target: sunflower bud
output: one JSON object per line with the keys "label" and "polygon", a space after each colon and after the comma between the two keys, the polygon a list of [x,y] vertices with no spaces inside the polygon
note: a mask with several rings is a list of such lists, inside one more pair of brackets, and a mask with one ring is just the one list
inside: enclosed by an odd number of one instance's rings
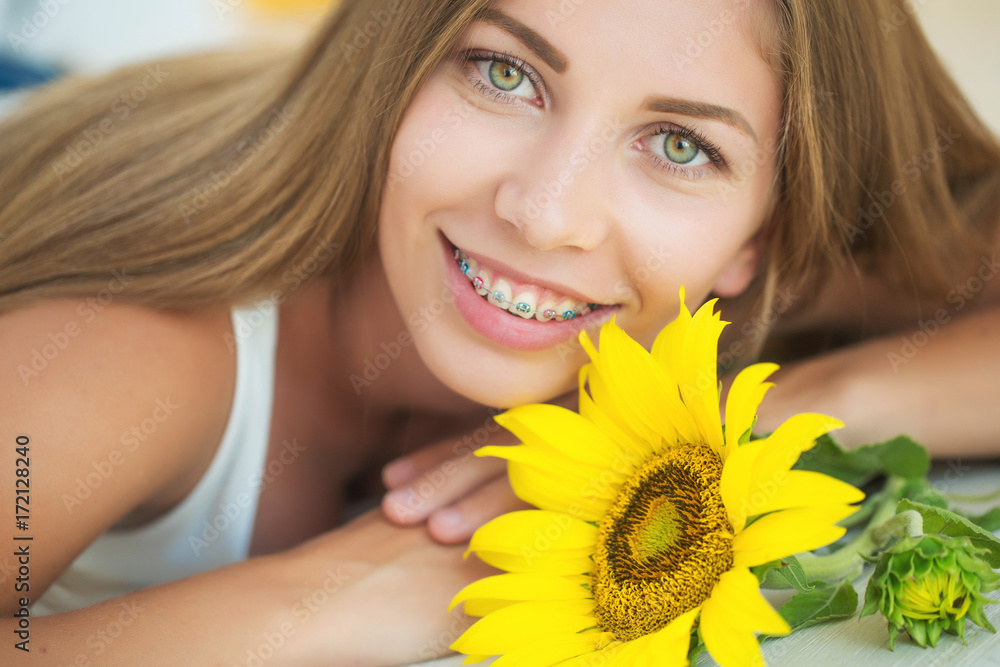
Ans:
{"label": "sunflower bud", "polygon": [[905,538],[881,555],[866,590],[863,617],[879,611],[887,618],[891,650],[900,630],[905,630],[920,647],[936,646],[942,631],[960,636],[963,640],[966,618],[994,633],[995,631],[983,612],[983,605],[997,602],[982,595],[1000,587],[1000,576],[981,558],[987,550],[973,546],[969,537],[951,537],[940,535]]}

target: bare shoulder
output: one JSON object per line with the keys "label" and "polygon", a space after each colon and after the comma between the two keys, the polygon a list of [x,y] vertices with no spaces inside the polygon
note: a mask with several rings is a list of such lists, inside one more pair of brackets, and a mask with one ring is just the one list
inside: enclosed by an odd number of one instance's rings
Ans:
{"label": "bare shoulder", "polygon": [[[236,355],[226,341],[231,330],[228,310],[199,315],[165,312],[123,304],[105,306],[79,301],[47,301],[0,315],[0,485],[5,506],[14,506],[16,493],[28,517],[28,531],[33,537],[32,597],[37,597],[92,540],[139,506],[166,493],[204,468],[224,433],[234,389]],[[0,598],[0,611],[12,604],[7,591]]]}

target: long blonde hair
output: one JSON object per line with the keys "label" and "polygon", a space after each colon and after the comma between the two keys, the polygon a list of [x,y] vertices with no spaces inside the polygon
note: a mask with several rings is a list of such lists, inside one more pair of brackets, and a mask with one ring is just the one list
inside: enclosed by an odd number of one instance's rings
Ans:
{"label": "long blonde hair", "polygon": [[[345,276],[358,267],[372,246],[391,145],[405,109],[424,80],[489,0],[344,0],[302,52],[224,53],[127,68],[96,80],[63,80],[40,92],[0,129],[0,313],[44,298],[92,296],[119,270],[131,278],[121,298],[154,307],[192,309],[245,301],[279,287],[290,270],[325,252],[312,275]],[[778,205],[772,223],[766,227],[768,253],[753,290],[764,308],[780,285],[806,285],[844,261],[855,261],[889,280],[931,290],[945,286],[985,244],[1000,220],[1000,146],[962,97],[931,50],[916,23],[896,0],[775,0],[778,51],[768,54],[784,86],[784,129],[779,149]],[[932,145],[939,128],[958,138],[918,170],[919,185],[911,183],[914,164]],[[907,186],[879,211],[871,204]]]}

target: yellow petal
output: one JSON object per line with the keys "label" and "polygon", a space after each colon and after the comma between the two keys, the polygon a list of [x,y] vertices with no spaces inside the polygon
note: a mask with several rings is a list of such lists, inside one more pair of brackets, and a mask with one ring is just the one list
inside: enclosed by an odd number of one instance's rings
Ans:
{"label": "yellow petal", "polygon": [[596,497],[595,493],[604,495],[598,481],[592,481],[582,487],[571,479],[528,465],[512,462],[508,465],[508,476],[512,487],[516,495],[523,500],[539,508],[568,514],[584,521],[598,522],[609,509],[612,501]]}
{"label": "yellow petal", "polygon": [[492,667],[549,667],[567,659],[591,654],[614,640],[613,635],[606,633],[585,633],[562,636],[549,637],[530,643],[503,656],[493,663]]}
{"label": "yellow petal", "polygon": [[788,471],[798,459],[800,454],[815,445],[815,439],[831,430],[843,427],[843,422],[828,416],[820,414],[802,413],[789,418],[766,438],[766,445],[761,451],[752,469],[753,479],[771,479],[778,471]]}
{"label": "yellow petal", "polygon": [[598,528],[590,524],[561,513],[539,510],[524,510],[507,513],[495,518],[476,530],[471,539],[469,551],[486,550],[513,553],[520,553],[523,547],[530,546],[542,551],[583,550],[594,550],[598,537]]}
{"label": "yellow petal", "polygon": [[793,470],[788,472],[780,471],[768,479],[751,479],[748,492],[742,501],[746,503],[747,516],[751,516],[785,509],[831,505],[845,505],[861,502],[864,498],[864,493],[852,485],[819,472]]}
{"label": "yellow petal", "polygon": [[504,574],[483,578],[463,588],[452,601],[449,607],[449,611],[462,602],[473,599],[524,600],[560,600],[592,598],[591,593],[578,584],[559,576],[523,573],[524,574]]}
{"label": "yellow petal", "polygon": [[638,656],[648,644],[648,636],[627,642],[615,642],[592,654],[587,654],[558,663],[558,667],[637,667],[644,664],[636,661]]}
{"label": "yellow petal", "polygon": [[622,430],[614,420],[598,407],[585,388],[592,367],[588,364],[581,368],[578,375],[579,380],[578,385],[579,406],[580,414],[591,422],[618,445],[619,450],[626,453],[625,458],[636,463],[631,467],[622,471],[630,475],[643,462],[651,458],[653,454],[653,448],[652,444],[637,437],[634,432]]}
{"label": "yellow petal", "polygon": [[[651,442],[655,442],[658,436],[672,442],[679,438],[688,441],[694,441],[698,434],[693,419],[682,402],[676,385],[667,378],[661,368],[641,345],[632,339],[612,321],[602,326],[600,337],[600,353],[593,357],[594,374],[606,383],[609,394],[608,398],[629,424]],[[595,395],[598,404],[602,405],[601,398]]]}
{"label": "yellow petal", "polygon": [[[581,368],[580,374],[587,374],[587,385],[593,401],[621,432],[626,434],[631,441],[649,443],[651,447],[658,447],[663,434],[658,433],[632,417],[630,412],[625,411],[627,407],[609,386],[593,361]],[[580,332],[579,341],[592,360],[600,357],[585,330]]]}
{"label": "yellow petal", "polygon": [[574,634],[596,625],[593,601],[581,600],[564,601],[527,601],[508,606],[478,620],[450,647],[454,650],[471,655],[498,655],[513,651],[533,641],[540,640],[556,635]]}
{"label": "yellow petal", "polygon": [[525,546],[522,553],[515,554],[504,552],[482,551],[476,551],[477,557],[484,562],[499,569],[515,573],[533,573],[563,575],[574,575],[589,574],[593,569],[593,560],[588,556],[567,557],[561,553],[541,552]]}
{"label": "yellow petal", "polygon": [[474,617],[482,617],[494,612],[507,606],[520,602],[519,600],[475,599],[464,602],[463,611],[466,615]]}
{"label": "yellow petal", "polygon": [[476,456],[492,456],[532,467],[544,472],[550,477],[550,491],[566,493],[569,501],[579,496],[603,498],[609,501],[614,499],[626,478],[610,469],[601,469],[583,464],[563,456],[550,449],[528,445],[517,446],[485,446],[476,451]]}
{"label": "yellow petal", "polygon": [[488,655],[469,655],[463,660],[462,665],[466,665],[477,664],[482,662],[492,657]]}
{"label": "yellow petal", "polygon": [[679,314],[671,323],[664,327],[656,337],[651,348],[651,357],[673,377],[680,365],[683,352],[683,343],[692,318],[691,314],[685,303],[685,290],[682,286],[679,291]]}
{"label": "yellow petal", "polygon": [[791,632],[790,626],[760,593],[758,579],[745,567],[736,567],[723,574],[702,609],[703,615],[723,614],[729,616],[731,620],[752,632],[765,633],[771,635],[785,635]]}
{"label": "yellow petal", "polygon": [[647,635],[631,641],[620,644],[614,652],[609,654],[606,664],[609,667],[657,667],[661,664],[658,660],[648,661],[648,651],[651,635]]}
{"label": "yellow petal", "polygon": [[764,381],[779,368],[776,364],[766,363],[758,363],[743,369],[734,379],[727,396],[725,409],[726,419],[726,458],[737,449],[739,440],[753,425],[758,407],[766,393],[775,384]]}
{"label": "yellow petal", "polygon": [[737,535],[733,541],[734,557],[734,567],[752,567],[804,551],[810,551],[831,543],[847,532],[834,524],[858,510],[856,506],[825,506],[818,507],[786,510],[763,516]]}
{"label": "yellow petal", "polygon": [[495,421],[525,442],[533,440],[546,444],[572,460],[603,469],[612,469],[621,457],[618,446],[591,422],[579,414],[556,405],[544,404],[533,404],[513,408],[495,417]]}
{"label": "yellow petal", "polygon": [[757,490],[756,484],[769,485],[788,472],[801,453],[815,446],[815,438],[834,428],[842,426],[841,422],[825,415],[813,414],[799,414],[788,419],[773,433],[765,439],[756,440],[740,446],[730,452],[725,464],[720,485],[720,492],[734,530],[738,532],[743,528],[750,509],[749,496]]}
{"label": "yellow petal", "polygon": [[719,398],[717,371],[718,339],[727,322],[722,322],[720,316],[712,311],[717,300],[713,299],[705,303],[693,316],[683,342],[683,352],[679,358],[680,365],[676,377],[685,405],[692,416],[701,435],[701,440],[712,447],[720,456],[724,455]]}
{"label": "yellow petal", "polygon": [[748,500],[751,474],[755,463],[766,444],[766,440],[756,440],[740,446],[730,452],[723,465],[723,470],[720,482],[720,494],[727,511],[729,519],[734,531],[738,533],[744,528],[749,511]]}
{"label": "yellow petal", "polygon": [[672,621],[664,628],[652,635],[646,650],[646,658],[649,665],[656,665],[686,667],[689,663],[687,658],[690,642],[692,625],[700,612],[700,607],[695,607]]}
{"label": "yellow petal", "polygon": [[[743,613],[731,611],[729,605],[736,605],[737,609],[743,608],[748,589],[743,573],[754,578],[753,587],[757,588],[757,579],[746,570],[741,568],[724,573],[707,601],[701,607],[701,636],[709,653],[721,667],[733,667],[745,665],[764,665],[764,659],[760,652],[760,645],[753,633],[756,624]],[[779,623],[772,618],[777,613],[765,602],[767,619],[760,624],[779,628]],[[761,594],[754,589],[753,594],[759,598]],[[783,620],[778,615],[778,619],[783,624]],[[788,628],[786,623],[781,630]]]}

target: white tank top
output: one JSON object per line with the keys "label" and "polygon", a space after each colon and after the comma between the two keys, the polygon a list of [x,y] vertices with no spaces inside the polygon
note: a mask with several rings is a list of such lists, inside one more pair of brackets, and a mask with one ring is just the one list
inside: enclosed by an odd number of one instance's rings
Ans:
{"label": "white tank top", "polygon": [[31,614],[39,616],[69,611],[153,585],[176,580],[247,559],[268,447],[272,406],[279,308],[268,300],[255,305],[232,309],[233,335],[226,339],[236,346],[237,361],[235,394],[226,429],[213,461],[190,494],[166,514],[140,527],[107,531],[90,544],[31,606]]}

